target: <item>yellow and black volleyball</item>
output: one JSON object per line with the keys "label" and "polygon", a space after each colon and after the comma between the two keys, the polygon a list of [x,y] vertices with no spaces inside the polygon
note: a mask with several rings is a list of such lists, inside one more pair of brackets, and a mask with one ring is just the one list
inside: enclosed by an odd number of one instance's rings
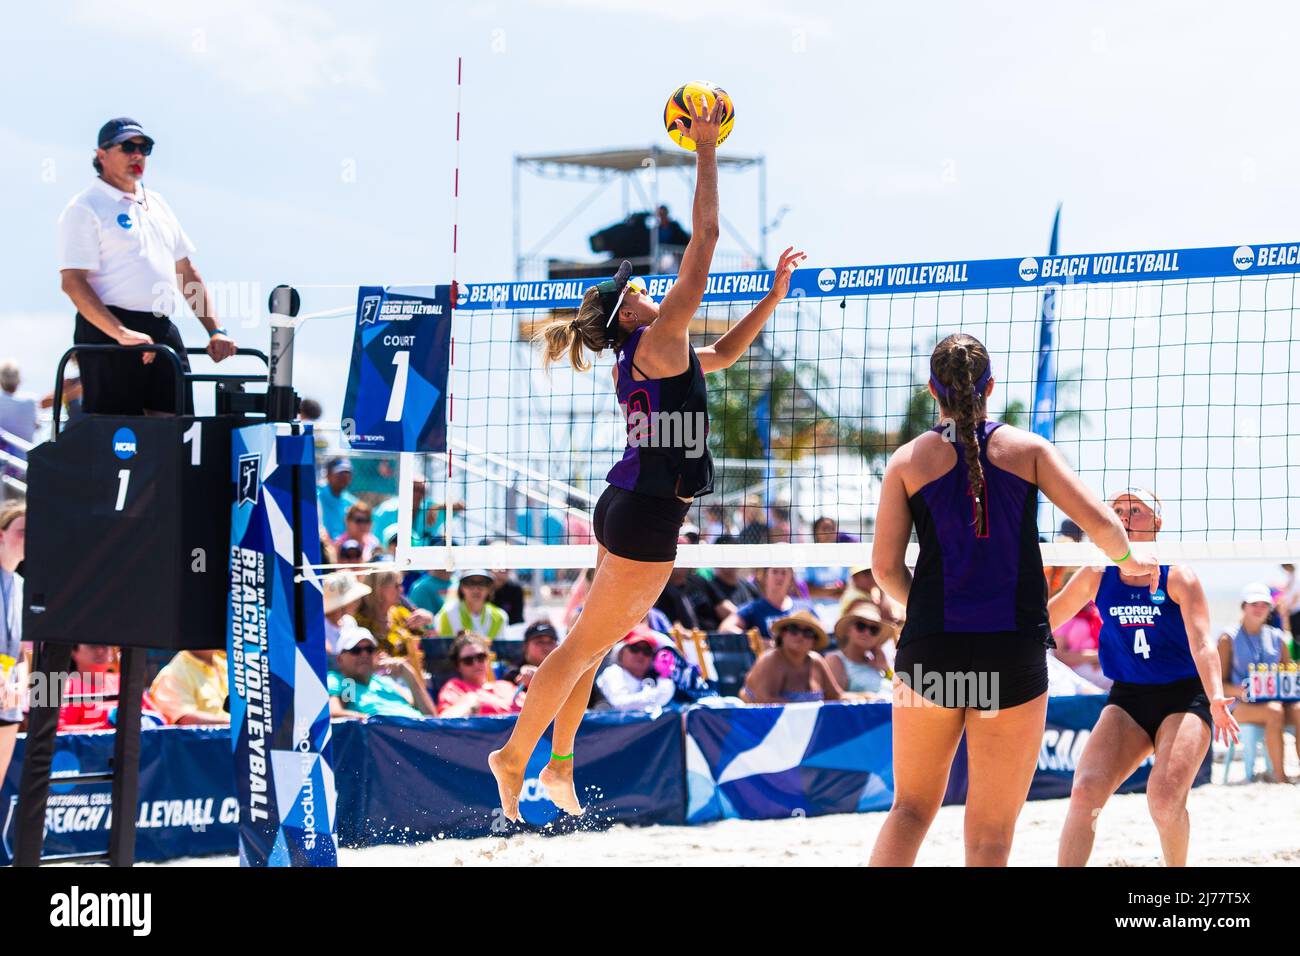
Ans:
{"label": "yellow and black volleyball", "polygon": [[[701,95],[705,98],[706,108],[711,109],[717,97],[724,103],[718,144],[724,142],[732,130],[735,120],[734,104],[726,91],[713,84],[705,82],[689,82],[675,90],[668,100],[664,113],[664,124],[669,136],[676,144],[689,151],[696,150],[696,143],[689,135],[691,114],[687,104],[688,98],[697,100]],[[683,121],[686,131],[679,130],[675,124],[678,119]]]}

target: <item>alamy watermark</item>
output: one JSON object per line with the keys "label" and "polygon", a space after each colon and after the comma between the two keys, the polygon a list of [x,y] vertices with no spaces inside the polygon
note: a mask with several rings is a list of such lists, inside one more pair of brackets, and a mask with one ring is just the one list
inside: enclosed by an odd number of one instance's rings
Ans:
{"label": "alamy watermark", "polygon": [[670,411],[646,412],[639,409],[633,409],[627,413],[627,446],[642,448],[683,448],[687,458],[701,458],[706,451],[708,430],[708,412],[682,412]]}
{"label": "alamy watermark", "polygon": [[917,663],[910,671],[900,670],[896,675],[899,684],[910,689],[915,696],[895,694],[894,706],[915,706],[936,705],[948,708],[971,708],[981,711],[982,716],[994,716],[1000,708],[1000,674],[996,671],[966,671],[926,670]]}

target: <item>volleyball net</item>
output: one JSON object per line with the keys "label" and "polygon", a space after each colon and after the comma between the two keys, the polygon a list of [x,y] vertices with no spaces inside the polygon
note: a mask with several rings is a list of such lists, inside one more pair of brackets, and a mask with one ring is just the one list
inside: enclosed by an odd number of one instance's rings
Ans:
{"label": "volleyball net", "polygon": [[[892,451],[936,423],[937,409],[926,388],[929,356],[936,341],[960,329],[988,346],[996,382],[988,416],[1046,434],[1099,497],[1130,485],[1152,489],[1162,500],[1161,560],[1290,560],[1300,553],[1300,371],[1296,319],[1300,245],[1267,245],[798,270],[786,297],[747,354],[732,367],[708,376],[710,419],[707,438],[684,427],[674,441],[706,442],[716,466],[714,492],[695,501],[687,520],[702,532],[701,544],[680,546],[679,564],[690,567],[845,566],[867,564],[883,469]],[[609,470],[627,448],[627,424],[612,387],[610,353],[585,374],[560,363],[546,372],[531,335],[556,314],[571,317],[591,279],[462,284],[453,316],[446,455],[401,454],[399,561],[410,567],[578,568],[592,565],[591,516]],[[711,342],[742,318],[769,289],[770,272],[715,273],[690,329],[694,346]],[[1054,543],[1064,515],[1043,497],[1038,513],[1046,563],[1077,564],[1102,559],[1090,544]],[[813,522],[832,517],[843,540],[816,541]],[[650,276],[647,290],[658,300],[672,286],[673,276]]]}

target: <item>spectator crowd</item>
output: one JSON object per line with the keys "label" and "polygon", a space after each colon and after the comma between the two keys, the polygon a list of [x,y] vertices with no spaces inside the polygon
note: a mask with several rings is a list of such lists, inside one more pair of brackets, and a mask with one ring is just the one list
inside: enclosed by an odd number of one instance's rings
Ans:
{"label": "spectator crowd", "polygon": [[[398,524],[395,467],[384,459],[334,456],[323,461],[318,489],[322,562],[333,569],[321,579],[331,715],[343,720],[376,716],[456,718],[519,713],[534,673],[576,620],[593,576],[590,570],[566,582],[563,572],[547,571],[519,581],[511,570],[487,569],[401,571],[394,566]],[[890,700],[894,653],[906,611],[879,588],[868,566],[675,569],[653,609],[610,651],[596,678],[591,707],[648,711],[721,694],[755,704],[819,700]],[[1273,587],[1254,583],[1242,595],[1240,619],[1221,629],[1219,648],[1227,692],[1241,697],[1251,665],[1293,662],[1300,615],[1300,580],[1288,563],[1285,580]],[[226,653],[190,650],[160,661],[141,702],[145,726],[229,723]],[[790,509],[749,495],[732,506],[709,502],[699,511],[701,525],[683,524],[680,543],[854,543],[829,516],[801,528]],[[0,763],[7,763],[5,729],[23,724],[21,676],[30,665],[30,648],[15,642],[21,593],[22,505],[9,502],[0,513],[0,588],[5,588],[8,652],[0,652],[0,721]],[[108,645],[75,645],[59,722],[61,732],[110,729],[116,720],[117,649]],[[1099,666],[1100,613],[1091,603],[1056,630],[1049,662],[1053,693],[1103,693],[1109,685]],[[1235,712],[1239,722],[1261,726],[1274,777],[1281,780],[1286,729],[1300,730],[1300,703],[1242,703]],[[463,503],[429,501],[424,484],[414,485],[414,544],[462,543],[448,528],[464,511]],[[572,501],[547,540],[591,543],[591,525],[581,518],[581,502]],[[0,399],[9,421],[27,420],[28,397],[15,403],[16,369],[0,364]],[[1048,568],[1046,585],[1053,595],[1070,580],[1071,568]],[[722,672],[719,659],[738,650],[744,666]],[[1079,528],[1066,520],[1057,541],[1081,541]]]}

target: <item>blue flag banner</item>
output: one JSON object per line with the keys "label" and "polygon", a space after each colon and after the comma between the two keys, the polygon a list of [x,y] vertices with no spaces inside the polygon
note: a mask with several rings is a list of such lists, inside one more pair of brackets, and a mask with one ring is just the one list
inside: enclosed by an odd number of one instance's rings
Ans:
{"label": "blue flag banner", "polygon": [[[795,269],[789,290],[792,297],[817,298],[931,292],[1029,288],[1080,283],[1153,281],[1225,277],[1256,277],[1300,272],[1300,243],[1271,244],[1070,255],[1028,256],[1020,258]],[[457,310],[495,310],[577,308],[586,290],[600,278],[458,284]],[[753,301],[762,298],[771,288],[772,271],[710,274],[706,287],[704,302]],[[648,294],[659,300],[671,288],[677,277],[657,274],[646,278]]]}
{"label": "blue flag banner", "polygon": [[[1056,285],[1048,285],[1043,288],[1041,309],[1039,351],[1036,371],[1034,404],[1031,419],[1031,430],[1049,441],[1053,441],[1056,412],[1056,372],[1053,349],[1053,341],[1056,318]],[[1049,246],[1049,259],[1057,255],[1059,238],[1060,210],[1059,205],[1054,219]]]}
{"label": "blue flag banner", "polygon": [[760,395],[752,406],[754,425],[763,456],[770,457],[771,447],[771,387]]}
{"label": "blue flag banner", "polygon": [[254,866],[330,866],[336,864],[335,797],[321,589],[316,575],[295,584],[296,568],[321,564],[315,485],[314,447],[311,427],[267,423],[233,431],[232,468],[237,493],[232,517],[227,648],[235,791],[240,809],[239,844],[241,864]]}
{"label": "blue flag banner", "polygon": [[441,452],[446,450],[447,394],[451,344],[450,286],[426,287],[423,294],[377,286],[359,288],[353,347],[343,410],[343,427],[352,448],[388,451]]}

